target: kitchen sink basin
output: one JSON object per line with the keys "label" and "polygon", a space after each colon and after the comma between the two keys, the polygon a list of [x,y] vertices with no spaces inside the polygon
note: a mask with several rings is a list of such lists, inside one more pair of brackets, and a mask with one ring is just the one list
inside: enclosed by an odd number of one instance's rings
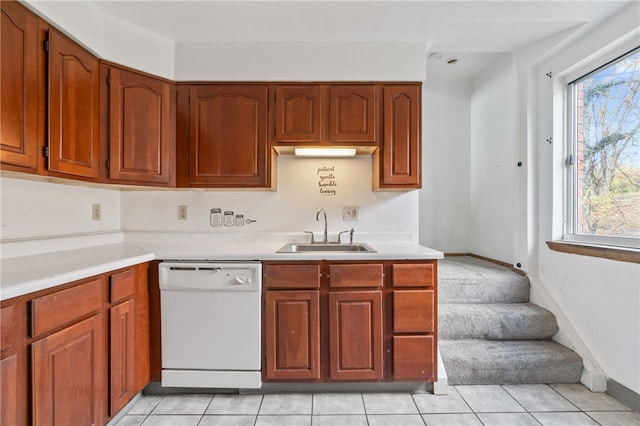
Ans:
{"label": "kitchen sink basin", "polygon": [[287,243],[276,252],[279,253],[297,253],[320,252],[326,252],[365,253],[374,253],[377,251],[365,243],[342,244],[336,243],[316,243],[312,244],[308,243]]}

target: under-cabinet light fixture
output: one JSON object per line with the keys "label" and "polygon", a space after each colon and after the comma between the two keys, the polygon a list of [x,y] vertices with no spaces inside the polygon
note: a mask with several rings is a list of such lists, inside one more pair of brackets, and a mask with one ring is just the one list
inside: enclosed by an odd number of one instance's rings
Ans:
{"label": "under-cabinet light fixture", "polygon": [[356,152],[356,148],[295,148],[295,156],[318,157],[351,157],[355,156]]}

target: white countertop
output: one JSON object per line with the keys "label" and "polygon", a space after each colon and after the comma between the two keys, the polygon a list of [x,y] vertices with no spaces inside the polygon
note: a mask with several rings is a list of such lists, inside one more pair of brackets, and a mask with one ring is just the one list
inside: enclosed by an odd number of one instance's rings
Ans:
{"label": "white countertop", "polygon": [[124,242],[3,259],[1,265],[0,300],[4,300],[118,269],[156,259],[179,260],[258,260],[389,260],[440,259],[444,256],[442,252],[422,246],[402,238],[389,242],[371,235],[367,243],[375,249],[375,253],[314,252],[310,253],[275,253],[286,242],[303,242],[292,240],[288,234],[270,235],[246,235],[240,238],[233,236],[229,238],[213,238],[209,235],[146,233],[131,233],[126,236]]}
{"label": "white countertop", "polygon": [[1,263],[0,300],[4,300],[96,275],[137,264],[153,260],[154,256],[152,252],[124,243],[118,243],[99,246],[4,259]]}

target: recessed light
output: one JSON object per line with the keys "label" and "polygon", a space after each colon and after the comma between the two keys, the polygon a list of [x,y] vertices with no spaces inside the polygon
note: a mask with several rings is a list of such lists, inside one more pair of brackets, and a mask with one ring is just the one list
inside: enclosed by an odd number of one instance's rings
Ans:
{"label": "recessed light", "polygon": [[448,58],[446,62],[448,63],[446,64],[452,65],[457,64],[459,62],[459,58],[455,57],[450,57],[452,58]]}
{"label": "recessed light", "polygon": [[434,52],[429,55],[429,58],[436,60],[437,60],[441,59],[443,55],[442,54],[441,52]]}

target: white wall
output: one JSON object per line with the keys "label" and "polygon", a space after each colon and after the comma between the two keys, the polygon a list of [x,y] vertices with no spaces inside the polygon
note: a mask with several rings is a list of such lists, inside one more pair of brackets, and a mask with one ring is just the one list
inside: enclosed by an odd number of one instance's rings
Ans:
{"label": "white wall", "polygon": [[196,42],[176,42],[107,14],[93,2],[81,1],[61,1],[23,0],[31,9],[102,58],[114,62],[156,75],[177,81],[343,81],[424,81],[426,62],[425,58],[426,44],[421,42],[354,42],[350,43],[334,42],[322,43],[300,42],[224,42],[218,43]]}
{"label": "white wall", "polygon": [[[371,157],[367,156],[350,159],[303,159],[281,155],[277,161],[278,184],[277,191],[206,191],[202,190],[172,191],[125,191],[122,195],[122,226],[127,231],[162,231],[209,232],[213,234],[225,232],[292,232],[313,231],[320,237],[324,224],[315,220],[316,211],[321,207],[326,209],[330,234],[334,239],[336,233],[354,227],[357,232],[405,231],[418,235],[418,192],[371,192]],[[210,208],[219,208],[242,214],[247,218],[256,219],[256,223],[237,228],[214,228],[209,225]],[[336,186],[328,187],[336,190],[335,195],[324,195],[320,193],[319,176],[330,172],[317,172],[322,167],[333,168]],[[343,209],[345,205],[349,206],[356,205],[360,207],[360,218],[358,222],[343,221]],[[188,205],[188,220],[177,220],[178,205]]]}
{"label": "white wall", "polygon": [[483,256],[509,263],[514,263],[513,247],[514,233],[515,192],[516,148],[517,97],[512,54],[504,54],[473,80],[470,107],[470,156],[471,160],[470,213],[470,252]]}
{"label": "white wall", "polygon": [[383,81],[424,81],[426,62],[426,48],[424,43],[354,42],[337,43],[285,42],[270,42],[254,43],[240,42],[210,43],[193,43],[178,42],[176,48],[175,80],[180,81],[198,80],[213,81]]}
{"label": "white wall", "polygon": [[470,175],[471,171],[470,154],[470,80],[441,80],[427,79],[423,88],[423,188],[419,191],[420,231],[420,244],[449,253],[466,253],[470,251],[469,241],[470,225]]}
{"label": "white wall", "polygon": [[94,2],[84,1],[61,1],[23,0],[26,5],[50,23],[102,58],[162,77],[172,79],[174,75],[174,57],[175,43],[171,40],[106,14]]}
{"label": "white wall", "polygon": [[[572,326],[576,335],[562,334],[559,339],[587,357],[592,355],[608,377],[640,394],[640,265],[555,252],[548,249],[544,242],[561,238],[562,224],[562,189],[563,155],[562,108],[561,95],[552,91],[562,85],[561,75],[598,51],[611,49],[616,40],[632,35],[640,43],[638,35],[640,4],[632,4],[599,27],[592,29],[570,45],[549,57],[535,68],[537,88],[537,135],[553,135],[553,145],[534,139],[528,142],[538,159],[537,180],[537,199],[532,213],[539,216],[537,239],[538,252],[534,253],[537,269],[528,271],[533,281],[532,300],[553,309]],[[543,75],[550,70],[555,77],[553,81]],[[551,297],[554,302],[546,304],[545,296]],[[585,353],[582,341],[590,353]]]}

